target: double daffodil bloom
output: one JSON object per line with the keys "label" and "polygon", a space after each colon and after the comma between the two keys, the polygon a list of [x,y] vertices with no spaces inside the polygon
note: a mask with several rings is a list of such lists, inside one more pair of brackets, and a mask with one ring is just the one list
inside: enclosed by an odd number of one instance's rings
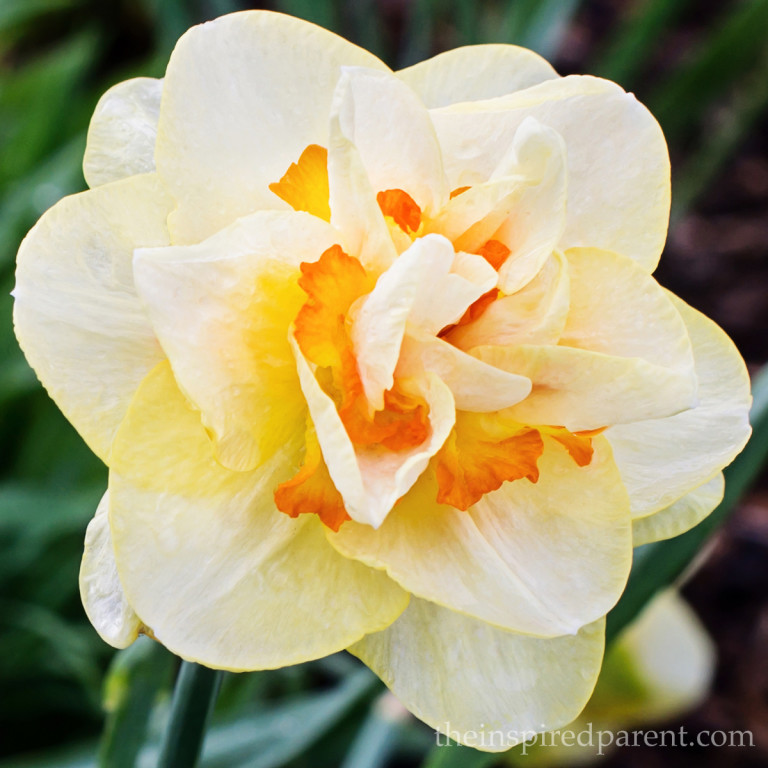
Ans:
{"label": "double daffodil bloom", "polygon": [[16,289],[15,326],[26,356],[53,398],[110,470],[109,488],[88,529],[80,583],[86,611],[104,640],[122,648],[144,631],[184,658],[233,671],[274,668],[348,649],[376,672],[413,713],[436,728],[527,732],[553,729],[573,720],[588,699],[601,666],[605,615],[623,591],[635,543],[678,534],[705,516],[722,496],[722,470],[748,439],[749,385],[743,361],[719,327],[665,291],[651,277],[664,243],[669,209],[669,163],[662,131],[645,108],[613,83],[590,77],[559,77],[539,55],[510,45],[460,48],[394,74],[375,57],[321,28],[277,13],[243,12],[194,28],[178,42],[163,80],[135,79],[105,93],[91,122],[83,170],[91,190],[64,199],[45,214],[20,247]]}

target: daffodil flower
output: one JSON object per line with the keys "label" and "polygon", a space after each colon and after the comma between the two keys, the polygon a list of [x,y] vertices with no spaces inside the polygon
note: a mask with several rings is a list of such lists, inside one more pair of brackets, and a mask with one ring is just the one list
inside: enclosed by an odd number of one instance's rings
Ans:
{"label": "daffodil flower", "polygon": [[681,533],[710,512],[722,494],[721,472],[748,439],[749,380],[737,350],[716,325],[661,288],[651,276],[664,244],[670,201],[668,153],[661,131],[647,109],[613,83],[590,77],[561,77],[530,50],[501,45],[460,48],[396,73],[365,51],[308,22],[269,12],[243,12],[194,28],[179,40],[163,80],[135,79],[105,93],[91,122],[84,164],[90,191],[63,199],[44,215],[20,247],[14,319],[20,344],[49,393],[110,470],[109,487],[88,529],[81,575],[84,608],[103,639],[120,648],[144,631],[184,658],[231,671],[275,668],[348,649],[373,669],[414,714],[438,729],[517,732],[551,730],[573,720],[590,696],[602,661],[605,615],[624,590],[634,544]]}

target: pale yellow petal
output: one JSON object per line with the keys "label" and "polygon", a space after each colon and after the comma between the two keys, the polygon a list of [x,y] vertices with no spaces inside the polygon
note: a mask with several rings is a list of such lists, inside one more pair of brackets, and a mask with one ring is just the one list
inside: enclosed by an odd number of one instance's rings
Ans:
{"label": "pale yellow petal", "polygon": [[104,641],[117,648],[125,648],[136,639],[141,628],[141,623],[125,596],[117,571],[108,518],[109,495],[107,491],[102,498],[94,516],[87,528],[79,578],[81,599],[87,616]]}
{"label": "pale yellow petal", "polygon": [[488,365],[439,338],[422,335],[409,335],[404,338],[399,365],[405,370],[417,370],[421,368],[434,373],[449,387],[453,395],[457,409],[480,412],[497,411],[511,406],[527,397],[531,390],[530,379]]}
{"label": "pale yellow petal", "polygon": [[673,538],[691,529],[708,516],[722,500],[724,493],[724,476],[721,472],[698,488],[685,495],[666,508],[647,516],[633,519],[633,538],[634,546],[640,546],[647,543]]}
{"label": "pale yellow petal", "polygon": [[494,345],[503,346],[519,344],[529,344],[544,345],[557,343],[565,326],[570,304],[568,264],[561,252],[555,252],[545,262],[534,279],[521,289],[510,295],[501,296],[487,306],[483,313],[473,321],[456,327],[450,331],[446,338],[454,345],[466,350],[479,346]]}
{"label": "pale yellow petal", "polygon": [[189,407],[176,386],[168,363],[161,364],[145,379],[116,438],[110,482],[110,524],[119,576],[129,602],[161,643],[180,656],[209,666],[238,670],[274,668],[326,656],[391,623],[407,605],[408,595],[382,574],[336,554],[323,535],[321,522],[312,514],[293,519],[277,510],[272,499],[276,486],[294,472],[301,455],[301,436],[293,437],[261,469],[248,473],[230,472],[215,461],[198,413]]}
{"label": "pale yellow petal", "polygon": [[392,626],[382,632],[367,636],[349,649],[376,672],[408,709],[434,729],[466,746],[493,752],[503,751],[537,733],[562,727],[574,719],[584,707],[592,692],[600,669],[604,645],[604,622],[600,621],[579,630],[576,634],[547,639],[533,638],[502,630],[422,600],[412,599],[408,608]]}
{"label": "pale yellow petal", "polygon": [[665,419],[658,419],[613,427],[605,433],[613,445],[615,458],[630,496],[634,516],[644,516],[668,507],[679,498],[705,483],[731,462],[744,446],[751,432],[748,419],[751,400],[749,379],[745,364],[733,343],[715,323],[670,294],[671,299],[685,322],[692,342],[698,386],[696,407]]}
{"label": "pale yellow petal", "polygon": [[335,403],[321,388],[313,372],[296,343],[291,341],[301,385],[329,474],[343,498],[346,511],[353,520],[377,529],[396,503],[413,485],[426,468],[430,459],[444,443],[455,421],[455,406],[450,390],[436,375],[428,373],[419,378],[406,379],[398,383],[404,392],[424,400],[428,406],[431,434],[424,443],[409,449],[392,451],[382,446],[356,448],[351,441],[338,414]]}
{"label": "pale yellow petal", "polygon": [[442,166],[441,152],[427,111],[414,92],[392,74],[364,67],[350,67],[343,68],[334,103],[334,111],[337,115],[342,132],[353,142],[359,153],[374,192],[396,189],[404,190],[418,205],[426,216],[440,209],[449,196]]}
{"label": "pale yellow petal", "polygon": [[231,470],[250,470],[266,459],[296,431],[303,431],[305,408],[288,339],[288,328],[307,297],[297,284],[301,261],[313,262],[335,242],[335,231],[319,218],[300,212],[262,211],[243,218],[198,245],[138,250],[134,262],[136,283],[160,343],[170,361],[182,392],[200,409],[203,423],[214,439],[217,458]]}
{"label": "pale yellow petal", "polygon": [[163,80],[151,78],[136,78],[119,83],[111,88],[100,98],[90,122],[83,164],[83,170],[86,181],[91,188],[134,175],[155,171],[154,153],[163,84]]}
{"label": "pale yellow petal", "polygon": [[326,30],[290,16],[262,11],[246,11],[228,15],[189,30],[177,43],[168,66],[159,123],[156,156],[157,168],[180,203],[169,222],[176,243],[198,242],[241,216],[262,208],[285,208],[267,186],[277,181],[310,143],[328,147],[328,122],[334,90],[343,64],[387,69],[376,57]]}
{"label": "pale yellow petal", "polygon": [[615,84],[594,77],[571,76],[544,82],[506,97],[445,107],[430,111],[442,147],[446,172],[453,187],[487,180],[508,148],[518,127],[526,117],[532,116],[561,134],[567,148],[568,182],[567,225],[558,247],[564,249],[579,246],[595,247],[618,252],[631,257],[650,273],[655,268],[665,241],[670,201],[669,158],[661,129],[645,107]]}
{"label": "pale yellow petal", "polygon": [[621,424],[676,414],[694,405],[696,401],[695,378],[636,358],[625,358],[571,347],[542,345],[520,345],[516,346],[488,346],[474,348],[471,353],[488,364],[531,379],[533,386],[532,392],[526,399],[508,410],[508,416],[522,423],[560,425],[574,431],[597,429],[614,424]]}
{"label": "pale yellow petal", "polygon": [[166,217],[174,204],[154,175],[138,175],[61,200],[43,216],[24,240],[18,253],[14,313],[15,332],[28,360],[48,392],[96,454],[106,461],[116,430],[140,381],[164,356],[133,287],[132,256],[135,247],[167,245]]}
{"label": "pale yellow petal", "polygon": [[384,570],[407,590],[420,597],[506,629],[542,636],[575,633],[580,627],[603,616],[617,600],[625,584],[631,562],[631,529],[627,497],[605,440],[596,437],[592,464],[579,468],[562,447],[548,440],[539,465],[541,472],[536,485],[525,479],[507,483],[466,512],[437,504],[435,480],[426,476],[393,510],[378,530],[349,521],[336,533],[328,532],[329,540],[343,554]]}
{"label": "pale yellow petal", "polygon": [[460,47],[446,52],[395,73],[417,92],[428,108],[445,106],[457,102],[487,99],[505,95],[557,77],[557,73],[547,61],[533,51],[514,45],[488,44]]}

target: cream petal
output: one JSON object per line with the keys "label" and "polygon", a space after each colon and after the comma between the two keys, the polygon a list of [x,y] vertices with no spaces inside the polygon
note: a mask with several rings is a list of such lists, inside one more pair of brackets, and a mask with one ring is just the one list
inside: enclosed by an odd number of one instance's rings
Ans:
{"label": "cream petal", "polygon": [[695,381],[693,377],[635,358],[617,357],[598,352],[562,346],[515,345],[474,347],[472,354],[490,365],[529,378],[533,384],[532,394],[506,412],[509,417],[522,423],[558,425],[573,431],[597,429],[610,425],[620,424],[676,414],[695,405]]}
{"label": "cream petal", "polygon": [[511,406],[527,397],[531,390],[531,382],[527,378],[506,372],[486,364],[439,338],[422,335],[407,335],[404,340],[401,352],[400,364],[404,370],[417,370],[421,368],[436,374],[451,389],[457,409],[466,411],[487,412],[500,410]]}
{"label": "cream petal", "polygon": [[412,713],[436,730],[465,745],[492,752],[504,751],[539,732],[560,728],[573,720],[583,708],[592,693],[600,668],[604,646],[604,620],[579,629],[577,634],[545,639],[528,637],[505,631],[422,600],[412,599],[408,608],[392,626],[380,633],[369,635],[349,649],[373,670]]}
{"label": "cream petal", "polygon": [[749,379],[745,364],[733,343],[715,323],[670,294],[671,299],[685,322],[692,343],[698,386],[698,403],[695,408],[669,417],[613,427],[605,433],[613,447],[616,461],[630,495],[633,516],[644,516],[663,509],[709,480],[732,461],[746,443],[751,432],[748,419],[751,400]]}
{"label": "cream petal", "polygon": [[173,203],[156,177],[152,174],[132,177],[63,199],[47,212],[26,237],[19,250],[16,276],[14,321],[17,338],[30,363],[50,395],[97,455],[106,461],[115,432],[141,379],[164,357],[134,288],[131,264],[132,252],[138,246],[160,246],[168,243],[165,221]]}
{"label": "cream petal", "polygon": [[549,637],[572,632],[604,615],[621,595],[631,565],[631,528],[627,497],[605,439],[595,438],[595,454],[589,467],[578,467],[562,447],[547,439],[545,453],[539,461],[541,473],[536,485],[524,479],[504,484],[466,512],[437,504],[434,478],[424,478],[393,510],[378,530],[353,522],[345,523],[337,533],[327,532],[330,542],[345,556],[355,558],[374,568],[382,568],[412,594],[508,630]]}
{"label": "cream petal", "polygon": [[544,345],[557,343],[565,326],[570,304],[570,294],[568,264],[561,252],[555,252],[545,262],[534,279],[517,292],[500,297],[490,304],[479,317],[469,323],[455,327],[447,334],[446,339],[461,349],[468,350],[476,346],[497,345],[502,346],[522,344]]}
{"label": "cream petal", "polygon": [[262,11],[247,11],[227,15],[189,30],[177,43],[167,69],[158,131],[156,166],[180,204],[168,221],[175,241],[181,245],[200,241],[238,218],[261,208],[285,208],[267,186],[277,181],[310,143],[328,147],[328,116],[342,65],[356,65],[387,70],[376,57],[326,30],[290,16]]}
{"label": "cream petal", "polygon": [[452,188],[488,180],[505,153],[519,125],[531,115],[563,136],[567,152],[568,203],[566,228],[559,243],[561,249],[586,246],[610,250],[632,257],[647,271],[653,272],[665,242],[670,202],[670,177],[668,153],[661,129],[645,107],[615,84],[594,77],[571,76],[544,82],[510,96],[478,102],[469,102],[432,110],[431,114],[443,153],[445,168]]}
{"label": "cream petal", "polygon": [[343,500],[347,512],[352,519],[373,528],[378,528],[399,498],[406,494],[426,468],[430,459],[440,448],[447,438],[455,422],[455,406],[449,388],[434,374],[427,374],[421,379],[404,380],[400,382],[401,388],[407,388],[410,383],[413,394],[424,399],[429,407],[431,435],[423,444],[407,450],[391,451],[382,446],[356,449],[350,439],[338,414],[335,403],[322,389],[296,342],[291,339],[292,346],[302,388],[328,471]]}
{"label": "cream petal", "polygon": [[560,344],[616,356],[641,359],[694,379],[693,351],[686,326],[667,293],[656,281],[629,258],[597,249],[573,249],[566,252],[570,278],[570,306],[566,324],[560,339]]}
{"label": "cream petal", "polygon": [[86,181],[91,188],[134,175],[155,171],[154,153],[163,84],[163,80],[151,78],[136,78],[119,83],[108,90],[99,100],[90,123],[83,163],[83,170]]}
{"label": "cream petal", "polygon": [[449,197],[442,166],[441,152],[427,111],[414,92],[392,74],[363,67],[343,67],[334,104],[341,130],[356,146],[368,175],[372,189],[376,192],[392,189],[402,189],[412,197],[427,217],[441,208]]}
{"label": "cream petal", "polygon": [[81,599],[87,616],[104,641],[117,648],[124,648],[131,644],[137,637],[142,625],[126,598],[117,571],[108,518],[109,495],[107,491],[102,498],[92,519],[87,528],[79,578]]}
{"label": "cream petal", "polygon": [[324,656],[390,624],[405,608],[409,596],[382,574],[338,555],[326,542],[320,521],[311,513],[294,520],[275,509],[273,490],[295,470],[300,454],[300,435],[293,436],[262,468],[249,473],[230,472],[215,461],[198,413],[190,408],[176,386],[168,363],[161,364],[144,381],[116,438],[110,482],[110,521],[117,567],[127,598],[161,643],[182,657],[209,666],[237,670],[275,668]]}
{"label": "cream petal", "polygon": [[420,97],[427,107],[432,108],[445,106],[458,102],[490,99],[528,88],[546,80],[558,77],[557,73],[545,59],[528,49],[512,45],[488,44],[460,47],[446,52],[397,72],[397,76],[405,81]]}
{"label": "cream petal", "polygon": [[663,510],[646,516],[633,519],[633,536],[634,546],[676,537],[696,526],[712,512],[722,500],[724,493],[724,476],[721,472],[698,488],[685,495]]}
{"label": "cream petal", "polygon": [[243,471],[255,468],[304,425],[305,407],[287,337],[289,326],[307,297],[297,284],[301,261],[315,262],[323,251],[335,242],[336,232],[324,221],[308,214],[291,211],[262,211],[243,218],[198,245],[138,250],[133,258],[136,283],[160,343],[168,357],[181,390],[201,410],[202,422],[214,440],[217,459],[228,468]]}
{"label": "cream petal", "polygon": [[497,273],[485,259],[478,255],[462,252],[455,253],[452,244],[440,235],[431,234],[417,240],[413,247],[418,245],[422,260],[422,286],[416,297],[408,319],[409,326],[426,335],[436,335],[445,327],[459,321],[471,304],[496,285]]}

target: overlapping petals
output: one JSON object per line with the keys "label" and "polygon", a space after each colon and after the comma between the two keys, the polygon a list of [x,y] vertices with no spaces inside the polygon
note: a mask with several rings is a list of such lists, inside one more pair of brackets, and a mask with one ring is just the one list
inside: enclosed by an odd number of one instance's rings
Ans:
{"label": "overlapping petals", "polygon": [[508,734],[488,748],[508,749],[520,734],[560,727],[575,717],[591,693],[602,658],[603,618],[622,593],[635,544],[678,534],[706,516],[722,495],[722,470],[748,439],[749,386],[743,362],[720,329],[662,289],[651,276],[663,246],[669,208],[669,163],[661,130],[644,107],[614,84],[589,76],[560,78],[538,55],[510,46],[465,47],[395,74],[370,54],[313,25],[277,14],[245,11],[196,28],[179,40],[164,80],[137,79],[111,89],[96,107],[84,165],[91,191],[63,200],[44,216],[20,248],[15,325],[25,353],[54,399],[110,469],[109,488],[88,531],[80,584],[86,611],[104,639],[120,647],[145,631],[185,658],[234,670],[269,668],[309,660],[349,647],[385,681],[413,712],[437,729]]}

